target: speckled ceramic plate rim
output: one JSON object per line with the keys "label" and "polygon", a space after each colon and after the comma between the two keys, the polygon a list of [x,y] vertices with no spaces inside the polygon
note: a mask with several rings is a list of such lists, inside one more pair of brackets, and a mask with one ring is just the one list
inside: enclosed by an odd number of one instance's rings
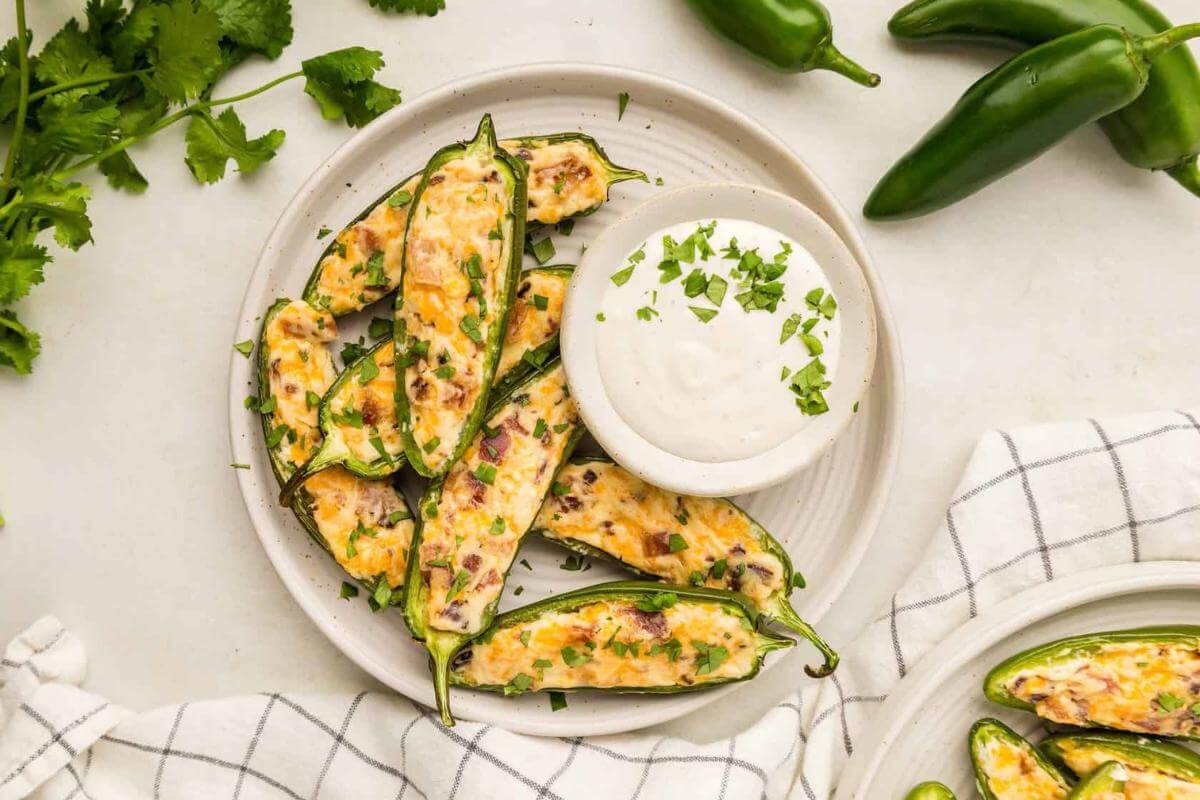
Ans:
{"label": "speckled ceramic plate rim", "polygon": [[[367,144],[384,137],[395,124],[460,97],[508,83],[546,81],[571,77],[620,85],[622,92],[644,87],[703,106],[705,111],[775,144],[779,155],[825,202],[829,211],[823,218],[841,235],[862,268],[875,301],[878,335],[876,375],[883,361],[888,371],[887,403],[880,409],[885,437],[879,443],[874,485],[854,535],[843,549],[845,569],[821,582],[820,597],[805,609],[810,622],[817,624],[847,585],[862,558],[879,523],[892,485],[899,453],[904,402],[904,364],[884,288],[859,231],[845,209],[824,184],[784,142],[755,120],[691,86],[638,70],[613,65],[553,62],[518,66],[474,75],[429,91],[389,111],[341,145],[312,173],[289,203],[266,240],[244,294],[233,341],[258,338],[258,301],[271,277],[267,264],[291,228],[303,223],[303,199],[324,189],[330,175],[353,159]],[[357,645],[345,624],[326,615],[312,594],[305,571],[290,562],[286,543],[272,535],[271,510],[259,507],[254,500],[257,477],[239,469],[237,479],[250,520],[272,564],[287,589],[323,634],[358,666],[400,693],[427,704],[433,698],[427,679],[420,685],[406,683],[384,662],[373,658]],[[522,733],[549,736],[599,735],[629,731],[677,718],[736,691],[740,683],[711,691],[672,696],[673,702],[649,705],[611,719],[584,722],[555,719],[550,711],[498,714],[479,712],[466,692],[455,700],[456,717],[494,723]],[[228,404],[231,448],[235,461],[248,457],[247,448],[260,446],[257,429],[243,408],[247,363],[239,354],[231,354]],[[782,658],[766,662],[764,670],[782,662]]]}
{"label": "speckled ceramic plate rim", "polygon": [[920,659],[877,711],[869,736],[856,742],[855,751],[840,780],[834,800],[856,800],[869,797],[899,797],[909,787],[873,786],[893,742],[907,733],[915,716],[921,713],[931,695],[951,676],[1003,640],[1057,614],[1094,602],[1151,591],[1186,590],[1200,591],[1200,564],[1189,562],[1146,562],[1091,569],[1028,589],[998,604],[961,626]]}

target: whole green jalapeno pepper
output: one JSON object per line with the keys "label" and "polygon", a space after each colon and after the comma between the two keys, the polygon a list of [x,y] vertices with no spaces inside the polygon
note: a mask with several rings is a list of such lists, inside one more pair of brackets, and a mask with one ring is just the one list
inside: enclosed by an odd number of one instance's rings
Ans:
{"label": "whole green jalapeno pepper", "polygon": [[867,201],[863,212],[869,219],[884,220],[909,218],[933,212],[959,201],[1038,157],[1077,129],[1127,105],[1141,94],[1149,78],[1151,62],[1159,55],[1200,34],[1200,24],[1190,24],[1148,37],[1136,36],[1114,25],[1097,25],[1063,36],[1019,54],[973,85],[943,119],[883,177]]}
{"label": "whole green jalapeno pepper", "polygon": [[[1168,30],[1173,24],[1156,8],[1143,0],[916,0],[898,11],[889,22],[889,32],[903,40],[979,40],[1030,47],[1096,24],[1116,24],[1137,35],[1151,35]],[[1150,170],[1163,170],[1186,188],[1200,196],[1200,169],[1196,166],[1200,148],[1200,69],[1188,48],[1178,48],[1155,59],[1145,91],[1133,102],[1098,121],[1122,157],[1133,166]]]}
{"label": "whole green jalapeno pepper", "polygon": [[1087,634],[1054,641],[1014,655],[991,670],[985,679],[983,689],[987,698],[998,704],[1035,713],[1050,722],[1078,727],[1101,727],[1140,733],[1200,740],[1200,626],[1176,625]]}
{"label": "whole green jalapeno pepper", "polygon": [[1078,776],[1088,775],[1105,762],[1116,762],[1124,766],[1129,775],[1128,783],[1142,791],[1137,796],[1169,797],[1195,795],[1200,789],[1200,755],[1177,744],[1134,734],[1115,732],[1090,731],[1053,735],[1042,741],[1038,746],[1052,761]]}
{"label": "whole green jalapeno pepper", "polygon": [[1068,796],[1068,800],[1110,800],[1115,797],[1124,797],[1125,788],[1128,778],[1128,773],[1122,765],[1116,762],[1107,762],[1085,777]]}
{"label": "whole green jalapeno pepper", "polygon": [[956,796],[948,787],[941,783],[933,781],[928,781],[915,785],[905,796],[905,800],[957,800]]}
{"label": "whole green jalapeno pepper", "polygon": [[1072,784],[1065,775],[1029,742],[999,720],[984,718],[972,725],[968,738],[968,747],[979,793],[986,800],[1024,800],[1031,797],[1066,799]]}
{"label": "whole green jalapeno pepper", "polygon": [[825,69],[837,72],[862,85],[873,87],[880,83],[879,77],[846,57],[832,44],[832,26],[828,10],[816,0],[689,0],[690,5],[715,32],[739,45],[775,68],[789,72],[805,72],[815,69]]}
{"label": "whole green jalapeno pepper", "polygon": [[544,690],[565,691],[588,689],[611,692],[667,694],[704,689],[754,678],[768,652],[793,646],[792,639],[758,629],[756,609],[742,596],[728,591],[636,581],[622,581],[587,587],[501,614],[494,623],[455,658],[450,678],[454,685],[513,694]]}
{"label": "whole green jalapeno pepper", "polygon": [[639,575],[672,583],[734,590],[748,597],[766,620],[778,622],[809,640],[824,657],[824,665],[804,667],[810,677],[825,677],[836,669],[840,657],[790,605],[787,597],[796,588],[805,586],[803,577],[794,570],[785,548],[758,523],[728,499],[680,495],[648,484],[606,458],[581,457],[564,466],[531,531],[584,556],[606,558]]}

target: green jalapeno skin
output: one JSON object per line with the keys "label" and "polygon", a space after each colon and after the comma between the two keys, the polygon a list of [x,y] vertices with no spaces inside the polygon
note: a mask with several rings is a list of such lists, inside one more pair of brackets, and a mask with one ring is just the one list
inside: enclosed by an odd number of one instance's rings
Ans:
{"label": "green jalapeno skin", "polygon": [[[1157,8],[1141,0],[917,0],[898,11],[889,22],[889,31],[898,38],[911,41],[948,41],[979,40],[1008,45],[1033,46],[1096,24],[1116,24],[1136,35],[1151,35],[1171,29],[1172,24]],[[1098,120],[1120,155],[1135,168],[1164,171],[1192,192],[1200,195],[1200,171],[1197,167],[1197,156],[1200,152],[1200,68],[1188,48],[1177,48],[1156,58],[1145,91],[1131,104]]]}
{"label": "green jalapeno skin", "polygon": [[[804,579],[794,568],[786,550],[765,528],[730,500],[703,498],[704,502],[724,503],[749,524],[750,534],[761,548],[779,561],[783,571],[781,588],[771,594],[758,609],[763,619],[778,622],[808,640],[823,656],[825,662],[819,667],[805,666],[806,673],[815,678],[826,677],[837,668],[840,658],[836,651],[793,609],[788,600],[788,596],[793,588],[804,586]],[[567,535],[556,530],[553,511],[554,498],[549,498],[532,532],[558,545],[582,555],[608,561],[641,577],[672,583],[679,582],[676,575],[659,574],[621,558],[619,554]],[[584,456],[571,459],[571,465],[598,464],[609,470],[624,470],[606,456]],[[680,531],[686,533],[687,523],[676,518]],[[685,500],[685,496],[677,495],[679,501]]]}
{"label": "green jalapeno skin", "polygon": [[1177,744],[1136,734],[1103,731],[1090,731],[1052,735],[1041,742],[1038,747],[1054,763],[1078,776],[1080,771],[1072,768],[1072,759],[1077,755],[1091,756],[1090,760],[1111,761],[1119,763],[1132,772],[1144,771],[1158,773],[1192,784],[1200,785],[1200,754]]}
{"label": "green jalapeno skin", "polygon": [[[442,148],[430,160],[412,200],[410,215],[418,213],[431,177],[443,166],[455,160],[479,153],[487,154],[496,170],[503,173],[511,185],[508,212],[500,233],[501,238],[509,241],[507,262],[498,264],[497,291],[494,305],[489,311],[490,316],[478,373],[481,385],[473,405],[462,419],[448,453],[434,464],[415,437],[412,404],[408,395],[407,365],[398,373],[395,392],[397,416],[404,440],[407,459],[417,473],[428,478],[440,477],[461,457],[483,420],[503,341],[508,317],[521,270],[526,208],[526,164],[499,147],[491,116],[485,114],[473,139]],[[396,342],[407,342],[407,331],[403,308],[405,302],[403,282],[409,267],[409,238],[414,228],[410,224],[405,231],[401,285],[396,294],[394,338]]]}
{"label": "green jalapeno skin", "polygon": [[[713,613],[734,615],[742,620],[745,628],[751,632],[757,645],[752,669],[743,675],[688,684],[637,686],[579,686],[567,687],[543,686],[534,691],[571,691],[582,690],[618,693],[671,694],[701,690],[725,684],[750,680],[758,674],[767,653],[794,646],[792,639],[762,629],[757,625],[758,611],[743,595],[724,590],[638,581],[617,581],[583,588],[549,598],[505,613],[497,617],[474,641],[483,644],[489,642],[500,630],[532,622],[550,613],[570,613],[599,602],[625,602],[634,603],[670,595],[671,605],[688,604],[712,607]],[[481,684],[470,681],[462,674],[463,658],[468,652],[465,647],[455,654],[460,656],[450,673],[450,684],[475,689],[513,694],[512,686],[498,684]]]}
{"label": "green jalapeno skin", "polygon": [[[496,616],[501,594],[497,589],[494,599],[484,608],[477,630],[462,633],[437,629],[429,624],[428,600],[430,591],[427,564],[422,550],[426,526],[442,512],[443,490],[447,479],[456,474],[452,472],[431,483],[420,503],[409,552],[405,585],[405,620],[414,638],[424,642],[431,655],[436,700],[442,723],[448,727],[454,724],[449,701],[449,664],[455,653],[490,625]],[[517,532],[517,545],[513,548],[499,584],[501,590],[514,562],[520,539],[528,532],[544,494],[549,491],[556,477],[585,431],[583,424],[575,413],[575,422],[554,435],[563,435],[561,457],[546,477],[538,505],[533,507]],[[523,405],[521,398],[538,382],[551,376],[560,368],[558,360],[554,359],[511,389],[508,396],[497,398],[486,415],[486,419],[500,421],[516,408]],[[485,433],[481,430],[475,435],[481,439]]]}
{"label": "green jalapeno skin", "polygon": [[928,781],[915,785],[905,796],[905,800],[958,800],[953,792],[943,784],[933,781]]}
{"label": "green jalapeno skin", "polygon": [[948,114],[882,178],[865,204],[864,215],[873,220],[905,219],[931,213],[965,198],[1038,157],[1080,127],[1129,104],[1140,95],[1149,77],[1151,61],[1159,54],[1200,33],[1199,25],[1185,25],[1151,37],[1135,37],[1117,26],[1097,25],[1063,36],[1019,54],[970,87]]}
{"label": "green jalapeno skin", "polygon": [[[288,501],[283,504],[290,508],[295,516],[311,539],[332,558],[337,561],[329,543],[321,532],[313,509],[313,499],[302,487],[303,481],[298,481],[290,494]],[[281,310],[291,303],[290,299],[282,298],[275,301],[264,315],[258,343],[258,398],[261,405],[271,399],[270,372],[266,334],[269,327]],[[372,579],[356,578],[357,582],[366,589],[371,600],[373,609],[379,610],[378,599],[388,606],[402,605],[404,598],[402,587],[392,588],[388,583],[386,574],[379,574]],[[267,448],[272,471],[280,487],[286,487],[302,469],[284,456],[280,446]],[[404,516],[396,521],[412,519],[413,515],[402,493],[396,491],[395,495],[405,512]],[[266,415],[260,415],[264,437],[269,437],[271,432],[270,418]]]}
{"label": "green jalapeno skin", "polygon": [[996,741],[1024,752],[1032,763],[1031,768],[1040,770],[1061,788],[1061,797],[1065,798],[1070,790],[1071,783],[1067,776],[1028,741],[999,720],[987,718],[977,721],[971,728],[968,737],[968,748],[971,761],[975,774],[978,791],[985,800],[1010,800],[1006,798],[999,798],[991,786],[987,758],[988,745]]}
{"label": "green jalapeno skin", "polygon": [[[983,692],[988,699],[1000,705],[1034,713],[1038,711],[1034,705],[1013,694],[1010,686],[1022,672],[1095,656],[1106,647],[1112,645],[1177,645],[1200,650],[1200,626],[1188,625],[1173,625],[1080,635],[1053,641],[1016,654],[994,667],[984,679]],[[1181,737],[1172,737],[1200,740],[1200,728]],[[1079,727],[1099,727],[1076,722],[1071,723]]]}
{"label": "green jalapeno skin", "polygon": [[873,87],[880,83],[880,77],[847,58],[832,42],[832,23],[827,9],[816,0],[688,0],[693,9],[714,32],[740,46],[774,68],[787,72],[805,72],[816,69],[825,69],[839,73],[864,86]]}
{"label": "green jalapeno skin", "polygon": [[1124,767],[1116,762],[1107,762],[1083,779],[1068,796],[1068,800],[1087,800],[1098,797],[1124,796],[1124,791],[1128,775]]}

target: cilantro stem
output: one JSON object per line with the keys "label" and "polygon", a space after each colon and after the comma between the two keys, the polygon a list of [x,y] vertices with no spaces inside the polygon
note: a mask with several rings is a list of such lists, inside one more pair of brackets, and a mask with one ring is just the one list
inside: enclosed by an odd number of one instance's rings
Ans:
{"label": "cilantro stem", "polygon": [[63,180],[116,154],[185,118],[212,108],[245,100],[267,91],[284,82],[303,76],[303,71],[296,71],[282,76],[252,90],[230,97],[201,101],[191,104],[164,118],[146,130],[122,139],[103,151],[59,170],[54,175],[55,180]]}
{"label": "cilantro stem", "polygon": [[28,32],[26,24],[24,0],[15,0],[17,28],[17,41],[19,72],[19,95],[13,133],[6,156],[3,177],[3,181],[7,184],[14,174],[17,153],[24,131],[28,107],[30,73],[27,48],[28,42]]}
{"label": "cilantro stem", "polygon": [[143,69],[129,72],[87,77],[48,86],[36,91],[29,95],[29,101],[36,101],[52,94],[95,85],[125,78],[134,77],[148,73],[150,69]]}

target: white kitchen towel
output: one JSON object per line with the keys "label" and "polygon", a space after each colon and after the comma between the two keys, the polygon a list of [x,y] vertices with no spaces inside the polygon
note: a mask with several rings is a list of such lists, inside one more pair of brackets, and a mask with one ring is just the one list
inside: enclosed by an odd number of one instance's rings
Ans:
{"label": "white kitchen towel", "polygon": [[920,565],[859,639],[843,651],[842,667],[834,677],[788,697],[749,729],[728,740],[702,745],[644,733],[586,739],[545,739],[512,734],[494,726],[466,723],[446,730],[429,711],[394,695],[264,695],[188,703],[139,715],[121,710],[79,687],[86,663],[82,646],[53,619],[41,619],[9,645],[0,668],[0,800],[20,798],[130,800],[145,798],[458,798],[588,799],[593,798],[828,798],[860,732],[890,690],[931,646],[978,612],[1030,586],[1101,565],[1200,558],[1200,425],[1195,414],[1180,411],[990,432],[981,440]]}

